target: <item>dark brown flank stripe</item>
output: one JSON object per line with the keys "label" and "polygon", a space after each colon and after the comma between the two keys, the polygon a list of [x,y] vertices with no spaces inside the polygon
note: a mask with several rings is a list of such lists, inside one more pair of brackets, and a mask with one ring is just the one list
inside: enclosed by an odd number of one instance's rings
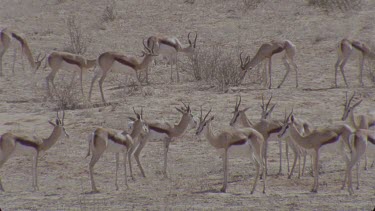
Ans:
{"label": "dark brown flank stripe", "polygon": [[15,141],[21,144],[22,145],[35,148],[36,149],[38,149],[39,145],[36,143],[29,140],[18,137],[15,137]]}
{"label": "dark brown flank stripe", "polygon": [[321,146],[332,143],[336,142],[340,137],[339,135],[336,136],[323,143],[322,144]]}
{"label": "dark brown flank stripe", "polygon": [[159,133],[164,133],[168,135],[169,135],[169,131],[161,128],[149,125],[149,129],[150,129]]}
{"label": "dark brown flank stripe", "polygon": [[178,45],[177,47],[176,43],[173,43],[168,40],[163,40],[165,39],[159,41],[161,42],[159,43],[164,44],[170,46],[174,48],[175,48],[176,52],[178,49]]}
{"label": "dark brown flank stripe", "polygon": [[81,65],[81,63],[75,60],[71,59],[67,57],[63,57],[63,60],[68,63],[71,64],[79,66]]}
{"label": "dark brown flank stripe", "polygon": [[367,138],[369,142],[370,142],[375,145],[375,139],[371,138],[373,137],[368,136]]}
{"label": "dark brown flank stripe", "polygon": [[12,33],[12,37],[13,37],[19,41],[22,45],[24,45],[24,41],[21,37],[14,33]]}
{"label": "dark brown flank stripe", "polygon": [[246,143],[247,142],[246,139],[243,139],[239,140],[235,142],[230,144],[230,146],[237,145],[242,145]]}
{"label": "dark brown flank stripe", "polygon": [[273,51],[272,50],[272,55],[275,54],[282,52],[284,49],[283,47],[278,47],[278,48]]}
{"label": "dark brown flank stripe", "polygon": [[132,63],[128,62],[128,61],[121,58],[115,58],[115,62],[116,61],[122,64],[130,67],[134,69],[137,68],[135,67],[137,66]]}
{"label": "dark brown flank stripe", "polygon": [[127,142],[120,139],[115,136],[117,135],[110,133],[108,133],[108,139],[112,140],[113,141],[118,144],[123,145],[126,147],[128,147]]}
{"label": "dark brown flank stripe", "polygon": [[360,42],[356,41],[353,41],[352,44],[353,47],[362,52],[364,52],[363,47]]}
{"label": "dark brown flank stripe", "polygon": [[279,127],[274,129],[268,132],[271,134],[272,133],[280,132],[282,128],[282,126]]}

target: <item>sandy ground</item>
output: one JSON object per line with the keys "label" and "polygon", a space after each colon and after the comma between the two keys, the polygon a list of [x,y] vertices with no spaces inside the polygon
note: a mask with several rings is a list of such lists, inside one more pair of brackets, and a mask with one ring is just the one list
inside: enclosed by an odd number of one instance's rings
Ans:
{"label": "sandy ground", "polygon": [[[113,154],[105,154],[95,167],[95,177],[100,194],[87,194],[91,189],[88,171],[89,158],[85,158],[87,150],[86,136],[98,126],[126,129],[127,117],[133,115],[132,107],[139,108],[143,106],[146,119],[163,119],[173,123],[179,120],[179,113],[173,108],[180,105],[180,101],[190,102],[194,115],[198,116],[200,104],[207,111],[212,108],[215,119],[213,125],[216,132],[228,126],[237,95],[241,93],[243,106],[252,106],[246,114],[254,120],[259,119],[261,95],[272,96],[277,105],[272,118],[283,119],[284,109],[293,107],[296,114],[318,126],[324,126],[340,120],[346,91],[356,92],[363,102],[357,109],[357,114],[372,110],[375,97],[373,83],[366,77],[364,89],[358,86],[358,54],[353,55],[346,69],[351,89],[345,89],[343,81],[339,78],[340,88],[332,89],[337,42],[345,36],[371,42],[374,34],[375,3],[371,1],[365,1],[362,11],[328,14],[307,5],[306,1],[284,0],[282,4],[275,1],[266,1],[253,10],[244,10],[242,1],[200,0],[190,5],[181,0],[138,0],[118,1],[116,7],[118,15],[114,22],[101,23],[100,18],[108,2],[99,0],[65,1],[59,3],[55,0],[2,0],[0,7],[1,28],[8,27],[24,35],[27,39],[34,54],[64,49],[69,41],[65,20],[74,14],[84,30],[92,38],[86,57],[94,58],[104,51],[113,50],[133,55],[140,54],[142,39],[155,34],[174,35],[187,44],[186,36],[189,31],[198,31],[198,46],[203,49],[214,45],[227,49],[239,48],[252,56],[263,42],[273,39],[288,39],[296,44],[298,51],[296,62],[299,67],[300,87],[295,89],[293,72],[281,89],[263,90],[258,86],[245,83],[239,87],[230,88],[228,92],[222,93],[208,84],[194,81],[190,73],[182,72],[182,83],[169,83],[169,67],[162,65],[153,66],[150,75],[150,85],[143,87],[143,91],[118,89],[126,77],[119,72],[110,74],[103,85],[108,102],[116,102],[117,106],[71,110],[66,111],[66,128],[72,138],[59,140],[52,148],[41,156],[38,170],[40,191],[33,193],[31,185],[31,158],[20,156],[13,157],[1,168],[0,173],[6,192],[0,194],[0,207],[4,210],[215,210],[370,210],[375,207],[375,167],[364,172],[362,163],[361,170],[360,189],[352,196],[340,188],[344,172],[344,164],[338,152],[323,152],[318,193],[309,193],[314,179],[308,175],[301,178],[287,179],[285,153],[283,157],[283,175],[277,176],[279,154],[275,136],[270,138],[269,175],[267,179],[267,193],[262,195],[260,184],[254,194],[249,194],[256,170],[248,157],[230,159],[229,186],[226,193],[219,193],[222,183],[222,160],[214,148],[202,137],[197,137],[190,131],[171,145],[168,162],[169,179],[162,179],[162,142],[149,142],[140,157],[148,177],[142,178],[135,164],[135,181],[129,180],[129,189],[124,186],[124,178],[120,177],[120,190],[115,192],[114,181],[115,158]],[[47,137],[52,129],[47,121],[55,117],[56,100],[45,100],[45,79],[49,70],[32,73],[27,62],[23,71],[20,59],[16,64],[16,74],[12,76],[11,69],[13,47],[5,54],[3,64],[5,76],[0,79],[0,133],[11,131],[32,136]],[[277,83],[285,72],[280,56],[273,58],[273,80]],[[61,70],[55,81],[60,85],[68,83],[71,72]],[[93,72],[84,74],[84,90],[87,95]],[[101,103],[99,89],[95,85],[92,102]],[[375,157],[372,145],[367,153],[371,163]]]}

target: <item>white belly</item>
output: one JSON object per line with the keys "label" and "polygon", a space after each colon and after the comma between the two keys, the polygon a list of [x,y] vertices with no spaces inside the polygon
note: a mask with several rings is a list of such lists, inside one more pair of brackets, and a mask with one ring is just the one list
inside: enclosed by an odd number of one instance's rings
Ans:
{"label": "white belly", "polygon": [[122,64],[116,61],[115,61],[112,66],[111,71],[113,72],[117,72],[125,75],[128,76],[136,78],[136,70],[135,70],[132,68],[128,66]]}
{"label": "white belly", "polygon": [[12,156],[27,155],[33,156],[36,155],[37,151],[34,147],[27,146],[17,143],[16,144],[16,145],[14,153],[13,152]]}
{"label": "white belly", "polygon": [[[247,158],[251,158],[251,147],[249,143],[247,141],[245,144],[241,145],[232,145],[228,150],[228,157],[231,158],[236,158],[240,157],[243,158],[243,157]],[[224,149],[217,149],[218,153],[222,156],[224,155]]]}
{"label": "white belly", "polygon": [[64,62],[62,62],[61,65],[60,70],[63,70],[71,72],[80,72],[80,70],[79,66],[72,64]]}
{"label": "white belly", "polygon": [[124,145],[120,144],[118,144],[110,140],[108,140],[107,148],[106,151],[108,152],[112,152],[116,153],[125,152],[127,149]]}
{"label": "white belly", "polygon": [[168,139],[168,135],[164,133],[159,133],[153,130],[150,130],[150,131],[148,135],[148,140],[151,141],[161,141],[166,139],[167,137]]}

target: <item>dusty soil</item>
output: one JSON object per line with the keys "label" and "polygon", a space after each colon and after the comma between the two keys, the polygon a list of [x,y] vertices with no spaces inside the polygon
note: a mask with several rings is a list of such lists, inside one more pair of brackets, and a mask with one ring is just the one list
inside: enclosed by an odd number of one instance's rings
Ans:
{"label": "dusty soil", "polygon": [[[297,45],[298,53],[295,61],[299,67],[300,88],[295,89],[294,72],[290,75],[282,88],[265,90],[258,86],[246,83],[223,93],[208,84],[194,81],[191,72],[182,72],[182,83],[169,83],[169,67],[162,65],[153,66],[150,75],[150,84],[141,90],[119,89],[126,77],[119,72],[110,74],[103,85],[108,102],[116,102],[118,106],[70,110],[66,112],[66,126],[71,138],[61,140],[41,157],[38,170],[40,191],[33,193],[31,185],[31,158],[20,156],[13,157],[1,168],[0,173],[6,192],[0,194],[0,207],[5,210],[228,210],[372,210],[375,205],[375,168],[364,171],[362,161],[360,189],[352,196],[340,188],[344,172],[344,163],[336,152],[323,153],[318,193],[309,193],[314,179],[308,175],[301,178],[287,179],[285,158],[283,154],[283,175],[277,176],[279,154],[275,137],[271,137],[269,156],[269,173],[266,194],[262,194],[260,184],[252,196],[249,191],[254,179],[255,170],[249,158],[230,158],[229,188],[226,193],[219,193],[223,175],[221,158],[214,148],[203,138],[197,138],[192,130],[171,145],[168,162],[169,179],[165,179],[161,176],[163,151],[161,142],[151,142],[146,145],[141,157],[147,177],[143,179],[135,165],[135,181],[129,180],[129,189],[123,186],[124,178],[120,176],[120,190],[115,192],[114,181],[115,160],[113,154],[105,154],[95,167],[95,178],[101,192],[97,194],[87,194],[91,189],[88,172],[87,135],[99,126],[121,129],[126,128],[128,116],[133,116],[132,107],[139,108],[143,106],[146,119],[162,119],[172,122],[179,121],[179,113],[173,108],[180,105],[180,101],[190,102],[195,115],[199,115],[199,106],[203,105],[206,111],[212,107],[215,118],[214,125],[215,133],[228,126],[237,94],[241,94],[244,106],[252,106],[247,113],[254,120],[259,119],[261,94],[268,96],[272,93],[277,104],[272,118],[283,118],[284,110],[293,107],[296,114],[318,126],[328,125],[340,120],[342,113],[342,105],[346,91],[356,91],[363,100],[356,113],[365,113],[373,109],[375,93],[372,82],[366,78],[364,88],[359,88],[358,75],[358,54],[353,55],[346,68],[351,89],[346,89],[340,77],[340,88],[332,88],[334,77],[334,66],[337,57],[335,47],[344,36],[370,42],[374,35],[375,1],[365,1],[362,10],[345,13],[333,12],[329,14],[307,5],[307,1],[283,0],[282,4],[275,1],[265,1],[253,10],[245,10],[241,1],[201,0],[189,5],[182,0],[139,0],[117,1],[118,16],[113,22],[101,23],[100,19],[108,2],[99,0],[64,1],[50,0],[2,0],[0,8],[1,28],[8,27],[24,35],[35,55],[40,52],[47,53],[53,50],[64,50],[69,40],[65,19],[74,14],[84,30],[92,39],[86,56],[91,59],[108,50],[139,56],[142,46],[142,39],[155,34],[175,35],[186,45],[186,34],[191,31],[198,32],[198,46],[203,49],[214,45],[227,49],[240,48],[252,57],[261,43],[274,39],[288,39]],[[0,79],[0,133],[9,131],[40,137],[47,137],[52,129],[47,121],[55,117],[56,100],[45,100],[45,79],[49,70],[32,73],[27,62],[23,71],[20,59],[17,60],[15,76],[11,74],[12,54],[14,46],[5,54],[3,63],[5,76]],[[280,54],[273,59],[273,80],[278,83],[285,71]],[[55,82],[62,86],[70,81],[71,71],[60,71]],[[87,95],[93,72],[84,74],[84,90]],[[92,103],[101,103],[98,85],[94,87]],[[371,163],[374,158],[373,148],[369,148],[368,155]]]}

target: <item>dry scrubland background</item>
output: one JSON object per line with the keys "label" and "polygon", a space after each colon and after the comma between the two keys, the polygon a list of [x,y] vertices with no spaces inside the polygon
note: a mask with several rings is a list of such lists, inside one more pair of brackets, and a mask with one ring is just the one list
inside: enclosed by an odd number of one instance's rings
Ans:
{"label": "dry scrubland background", "polygon": [[[26,36],[34,54],[67,49],[69,41],[67,20],[73,16],[85,35],[91,38],[85,56],[95,59],[100,53],[111,50],[139,56],[143,39],[154,34],[176,35],[185,45],[187,32],[193,31],[199,34],[197,45],[201,49],[211,49],[215,46],[225,52],[235,52],[244,51],[252,57],[261,44],[272,39],[288,39],[296,44],[298,51],[296,62],[299,67],[300,88],[294,88],[294,73],[291,74],[281,89],[263,90],[253,83],[255,75],[250,75],[239,88],[230,88],[224,93],[213,83],[194,80],[191,70],[182,72],[182,83],[169,83],[169,67],[161,65],[153,66],[150,75],[150,84],[141,90],[136,88],[122,88],[126,80],[120,72],[110,74],[103,85],[108,102],[116,102],[118,106],[70,110],[66,112],[66,127],[72,138],[60,141],[40,158],[39,169],[40,192],[31,192],[31,160],[23,157],[12,157],[0,171],[6,190],[0,197],[0,207],[6,210],[24,209],[45,210],[66,210],[75,209],[88,210],[147,209],[151,210],[176,209],[221,209],[304,210],[308,209],[333,210],[373,209],[375,202],[375,168],[362,172],[360,189],[351,198],[347,192],[339,189],[343,175],[344,164],[337,154],[329,153],[322,157],[319,194],[310,194],[313,178],[309,176],[287,180],[286,176],[276,176],[278,169],[278,151],[276,141],[271,141],[267,194],[260,193],[260,185],[254,195],[250,195],[250,187],[253,183],[254,169],[249,158],[235,158],[230,160],[229,187],[226,194],[218,193],[222,180],[222,160],[206,140],[200,141],[191,131],[171,145],[169,156],[169,179],[162,179],[162,143],[150,142],[145,148],[141,158],[148,178],[142,178],[135,165],[136,181],[129,181],[129,190],[122,186],[124,179],[120,177],[120,191],[114,191],[114,154],[105,154],[97,164],[95,178],[102,193],[96,194],[84,194],[90,190],[88,171],[88,158],[84,159],[87,149],[86,137],[97,125],[122,129],[127,125],[127,116],[133,116],[131,108],[143,106],[146,119],[161,118],[171,122],[179,121],[179,113],[173,108],[180,105],[179,101],[190,102],[194,113],[198,115],[200,104],[206,109],[213,107],[215,132],[228,125],[237,94],[241,93],[243,104],[252,108],[246,113],[253,119],[259,119],[261,93],[268,96],[272,93],[277,106],[274,112],[274,118],[282,118],[284,110],[293,107],[298,116],[308,119],[315,125],[324,125],[340,120],[346,90],[340,77],[340,89],[326,89],[332,86],[336,59],[336,43],[345,36],[371,42],[374,37],[375,1],[362,1],[362,9],[343,13],[338,10],[329,12],[316,8],[301,0],[263,1],[255,8],[246,8],[243,1],[198,0],[191,4],[182,0],[138,0],[116,1],[114,21],[103,21],[103,11],[111,2],[99,0],[82,0],[78,1],[62,0],[2,0],[0,7],[1,28],[8,27]],[[58,100],[44,101],[47,70],[32,74],[26,60],[24,72],[19,61],[16,65],[16,75],[11,75],[12,48],[4,56],[4,77],[0,78],[0,115],[1,133],[12,131],[44,137],[53,130],[46,120],[54,118]],[[372,109],[374,102],[374,89],[371,80],[365,79],[366,88],[358,88],[358,54],[354,54],[346,69],[350,85],[364,100],[356,111],[364,113]],[[279,54],[273,58],[274,86],[279,82],[285,71]],[[62,70],[55,79],[62,91],[73,73]],[[84,74],[84,88],[86,97],[93,72]],[[101,102],[98,88],[96,84],[92,101],[96,103]],[[71,101],[80,99],[79,86],[75,86],[77,97]],[[372,150],[369,154],[371,162],[374,158]],[[283,171],[285,175],[286,165],[284,161]]]}

